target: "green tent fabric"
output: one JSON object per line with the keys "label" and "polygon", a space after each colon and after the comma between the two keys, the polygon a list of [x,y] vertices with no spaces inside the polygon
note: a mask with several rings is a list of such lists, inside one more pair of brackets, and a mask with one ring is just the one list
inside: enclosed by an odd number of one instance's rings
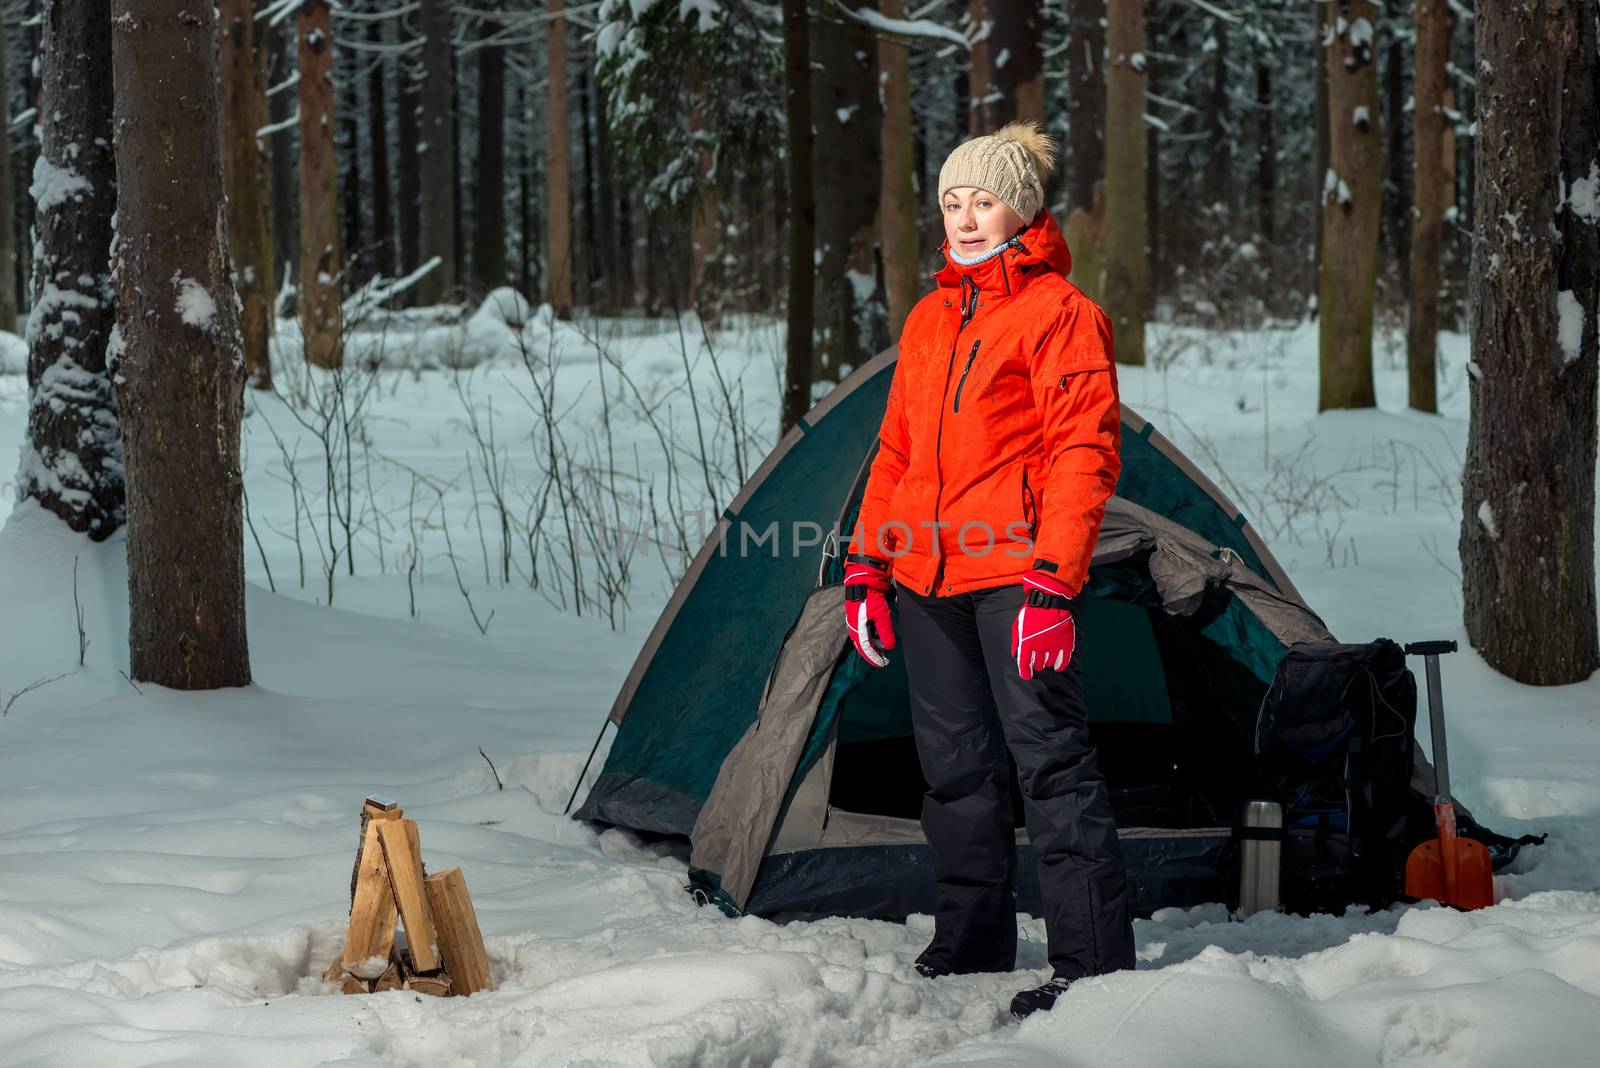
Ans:
{"label": "green tent fabric", "polygon": [[[658,621],[610,712],[617,736],[576,818],[691,840],[691,880],[699,894],[731,913],[904,916],[931,895],[928,859],[916,819],[922,787],[911,738],[903,668],[872,671],[844,646],[840,560],[827,531],[851,530],[897,355],[892,349],[853,372],[791,430],[723,515]],[[1154,426],[1123,406],[1123,472],[1102,529],[1080,615],[1086,687],[1103,768],[1116,791],[1119,825],[1138,910],[1216,898],[1231,829],[1229,774],[1247,753],[1255,711],[1288,642],[1331,637],[1236,507]],[[816,536],[791,538],[808,524]],[[758,540],[775,523],[775,539]]]}

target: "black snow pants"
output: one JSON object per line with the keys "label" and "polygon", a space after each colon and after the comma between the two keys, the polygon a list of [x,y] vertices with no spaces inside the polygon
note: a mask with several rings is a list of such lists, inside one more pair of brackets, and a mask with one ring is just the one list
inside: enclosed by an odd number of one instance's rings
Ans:
{"label": "black snow pants", "polygon": [[1017,861],[1007,748],[1016,763],[1028,836],[1037,860],[1050,963],[1056,975],[1074,978],[1135,967],[1127,882],[1109,796],[1089,738],[1080,664],[1076,651],[1063,671],[1042,671],[1022,681],[1010,652],[1011,627],[1024,595],[1020,583],[936,598],[897,587],[898,637],[905,658],[915,742],[927,787],[920,820],[933,854],[937,886],[934,939],[925,959],[956,973],[1015,970],[1017,935],[1014,889]]}

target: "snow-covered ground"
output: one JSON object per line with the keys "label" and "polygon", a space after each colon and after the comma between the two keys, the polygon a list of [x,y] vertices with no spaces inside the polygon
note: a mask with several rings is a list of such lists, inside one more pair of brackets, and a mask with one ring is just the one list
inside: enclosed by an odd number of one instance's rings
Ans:
{"label": "snow-covered ground", "polygon": [[[353,577],[337,513],[330,524],[323,444],[278,397],[251,395],[246,431],[248,609],[254,686],[188,695],[127,681],[124,543],[91,544],[0,485],[0,1065],[79,1065],[944,1064],[1221,1065],[1593,1065],[1600,1045],[1600,680],[1543,690],[1506,682],[1470,651],[1461,625],[1456,545],[1466,408],[1464,339],[1443,338],[1442,416],[1406,412],[1399,339],[1379,339],[1379,411],[1315,415],[1315,328],[1232,336],[1152,327],[1150,369],[1120,369],[1122,396],[1192,454],[1249,513],[1306,597],[1344,640],[1458,638],[1464,650],[1442,661],[1456,792],[1496,831],[1551,833],[1497,879],[1498,906],[1472,914],[1426,906],[1312,919],[1263,914],[1239,923],[1213,905],[1136,922],[1140,968],[1075,984],[1055,1011],[1016,1025],[1005,1012],[1012,992],[1045,979],[1042,923],[1026,917],[1019,973],[923,980],[910,967],[932,926],[840,920],[782,926],[696,907],[684,892],[685,858],[615,831],[599,835],[561,815],[605,712],[671,587],[672,546],[646,542],[619,581],[615,558],[580,557],[578,586],[603,596],[575,609],[568,524],[542,487],[551,447],[540,410],[555,412],[571,486],[619,485],[621,524],[702,507],[751,469],[774,435],[781,331],[752,321],[715,336],[717,363],[702,354],[698,325],[628,321],[556,325],[519,307],[461,325],[396,319],[381,349],[369,334],[351,348],[385,369],[348,378],[345,410],[359,408],[347,459],[335,434],[334,490],[352,517]],[[342,940],[358,804],[373,790],[399,799],[418,822],[429,868],[463,867],[487,941],[498,990],[466,999],[331,995],[319,979]],[[0,483],[9,477],[27,419],[16,346],[0,345]],[[292,372],[293,324],[284,324],[279,385],[308,403],[330,395],[328,381]],[[544,502],[537,589],[524,531]],[[589,503],[569,500],[566,517],[581,528]],[[80,667],[75,595],[88,644]],[[686,352],[697,390],[682,390]]]}

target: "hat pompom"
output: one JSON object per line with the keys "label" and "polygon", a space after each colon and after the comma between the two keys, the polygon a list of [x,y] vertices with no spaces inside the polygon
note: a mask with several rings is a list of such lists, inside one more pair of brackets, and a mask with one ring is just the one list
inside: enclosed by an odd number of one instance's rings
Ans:
{"label": "hat pompom", "polygon": [[994,134],[997,139],[1014,141],[1021,145],[1033,159],[1041,182],[1053,172],[1057,144],[1056,139],[1047,133],[1035,122],[1031,120],[1009,122]]}

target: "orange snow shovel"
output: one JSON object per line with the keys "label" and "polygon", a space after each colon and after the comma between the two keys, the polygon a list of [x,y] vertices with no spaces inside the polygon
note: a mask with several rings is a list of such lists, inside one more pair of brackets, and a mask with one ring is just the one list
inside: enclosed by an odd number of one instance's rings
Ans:
{"label": "orange snow shovel", "polygon": [[1469,911],[1494,905],[1491,861],[1484,844],[1471,838],[1457,838],[1455,813],[1450,789],[1438,659],[1440,654],[1457,651],[1456,641],[1445,640],[1408,643],[1404,648],[1405,654],[1425,657],[1429,709],[1436,780],[1435,813],[1439,837],[1417,845],[1408,857],[1405,878],[1405,895],[1419,900],[1428,898]]}

